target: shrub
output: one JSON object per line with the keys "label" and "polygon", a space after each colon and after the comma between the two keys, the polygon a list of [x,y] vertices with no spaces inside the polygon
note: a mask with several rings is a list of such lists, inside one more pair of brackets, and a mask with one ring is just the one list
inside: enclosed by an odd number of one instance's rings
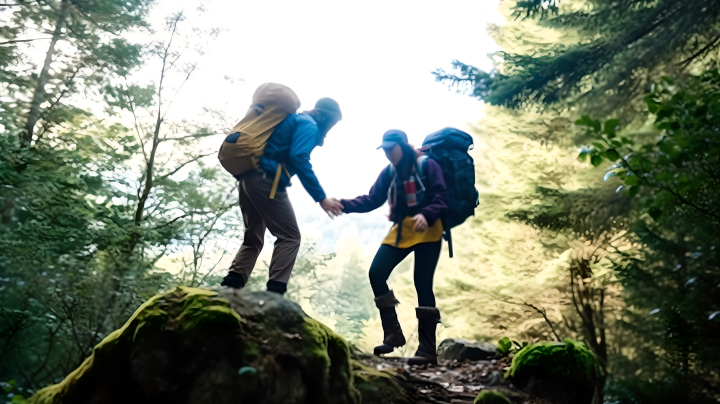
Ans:
{"label": "shrub", "polygon": [[543,341],[528,346],[519,351],[513,358],[511,367],[505,374],[505,378],[517,378],[526,379],[533,375],[538,375],[542,374],[567,377],[576,376],[580,373],[587,376],[592,381],[602,376],[603,372],[595,355],[583,343],[567,337],[563,343]]}

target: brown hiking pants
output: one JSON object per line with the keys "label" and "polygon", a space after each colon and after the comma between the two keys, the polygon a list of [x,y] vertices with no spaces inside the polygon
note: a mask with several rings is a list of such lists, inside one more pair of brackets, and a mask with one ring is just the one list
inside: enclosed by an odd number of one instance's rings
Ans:
{"label": "brown hiking pants", "polygon": [[269,198],[272,186],[272,178],[260,169],[243,177],[239,185],[239,200],[245,226],[244,239],[242,245],[230,267],[230,272],[235,272],[243,276],[246,283],[264,246],[264,238],[266,227],[276,239],[272,257],[269,267],[269,279],[287,284],[300,247],[301,237],[294,211],[286,191],[277,192],[274,199]]}

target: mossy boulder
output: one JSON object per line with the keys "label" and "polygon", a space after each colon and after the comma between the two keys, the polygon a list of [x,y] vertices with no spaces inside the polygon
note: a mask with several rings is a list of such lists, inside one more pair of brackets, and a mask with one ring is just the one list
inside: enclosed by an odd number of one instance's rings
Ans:
{"label": "mossy boulder", "polygon": [[500,392],[495,391],[491,390],[485,390],[480,392],[474,400],[473,404],[513,404],[505,395]]}
{"label": "mossy boulder", "polygon": [[576,404],[591,403],[595,392],[595,386],[603,376],[603,371],[595,355],[581,342],[568,338],[561,342],[551,342],[545,341],[530,345],[524,348],[513,357],[512,364],[504,376],[510,379],[513,384],[523,389],[528,393],[542,398],[546,398],[556,403],[571,403]]}
{"label": "mossy boulder", "polygon": [[410,401],[406,391],[400,384],[398,374],[390,370],[381,370],[365,365],[358,361],[353,359],[352,361],[354,381],[354,385],[361,393],[363,403],[402,404],[409,404]]}
{"label": "mossy boulder", "polygon": [[61,383],[38,391],[29,401],[39,404],[62,403],[210,403],[303,403],[358,404],[362,399],[353,382],[354,376],[347,343],[324,325],[306,316],[298,305],[272,293],[226,290],[217,291],[180,287],[171,291],[155,296],[140,307],[124,326],[110,335],[95,347],[93,354]]}

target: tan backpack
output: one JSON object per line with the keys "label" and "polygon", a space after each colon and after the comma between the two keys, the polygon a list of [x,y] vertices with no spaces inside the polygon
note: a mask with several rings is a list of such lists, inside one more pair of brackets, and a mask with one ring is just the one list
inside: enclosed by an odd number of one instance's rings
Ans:
{"label": "tan backpack", "polygon": [[[275,127],[289,115],[294,113],[300,108],[300,101],[296,94],[287,86],[275,83],[264,83],[257,88],[253,95],[252,104],[244,117],[232,130],[221,145],[218,155],[221,164],[232,176],[238,176],[259,168],[258,164],[269,138]],[[282,171],[285,167],[280,163],[274,180],[270,198],[274,198]]]}

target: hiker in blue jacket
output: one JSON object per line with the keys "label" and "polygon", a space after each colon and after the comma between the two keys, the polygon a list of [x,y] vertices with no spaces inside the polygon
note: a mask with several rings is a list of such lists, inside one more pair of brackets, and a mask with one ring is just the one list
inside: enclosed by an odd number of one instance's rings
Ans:
{"label": "hiker in blue jacket", "polygon": [[[338,103],[330,98],[322,98],[316,104],[314,109],[298,114],[291,114],[275,127],[269,139],[259,163],[259,169],[243,174],[240,178],[240,202],[245,228],[243,243],[221,285],[236,288],[244,287],[255,265],[263,246],[266,228],[277,238],[269,268],[268,291],[284,294],[300,247],[301,237],[295,214],[286,191],[292,176],[297,175],[306,191],[331,217],[341,214],[342,206],[338,200],[327,197],[314,172],[310,160],[310,154],[315,147],[322,146],[328,131],[343,118]],[[273,182],[280,165],[281,174],[274,197],[270,198]]]}

